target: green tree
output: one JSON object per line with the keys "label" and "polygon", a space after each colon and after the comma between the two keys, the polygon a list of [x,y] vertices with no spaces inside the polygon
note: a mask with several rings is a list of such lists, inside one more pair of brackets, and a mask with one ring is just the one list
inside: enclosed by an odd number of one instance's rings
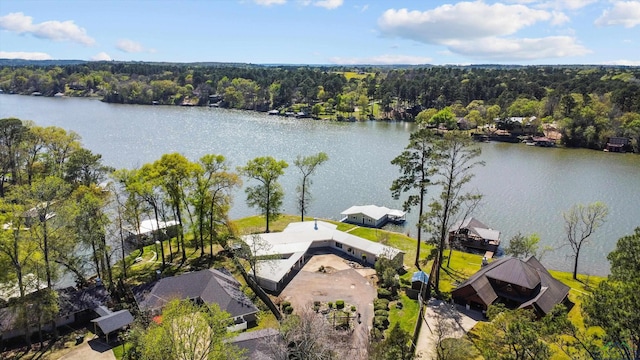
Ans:
{"label": "green tree", "polygon": [[140,348],[140,352],[143,360],[157,360],[190,359],[209,360],[225,359],[232,360],[244,358],[242,351],[227,341],[231,337],[226,328],[233,323],[232,319],[229,314],[221,310],[216,303],[199,305],[189,300],[173,300],[164,307],[162,315],[162,322],[158,324],[152,323],[148,330],[142,334],[135,345]]}
{"label": "green tree", "polygon": [[416,116],[416,124],[421,125],[425,126],[429,124],[429,120],[438,112],[438,110],[434,108],[431,108],[423,110]]}
{"label": "green tree", "polygon": [[550,349],[547,343],[541,339],[540,332],[541,334],[540,324],[533,321],[535,316],[531,310],[518,309],[516,310],[505,310],[494,316],[490,316],[490,322],[483,325],[480,330],[476,342],[483,356],[487,359],[522,360],[541,360],[550,359],[551,355]]}
{"label": "green tree", "polygon": [[312,184],[311,177],[315,172],[317,168],[329,159],[327,153],[321,152],[317,154],[304,157],[298,155],[294,163],[294,164],[300,171],[302,177],[299,184],[296,189],[298,194],[298,208],[301,213],[301,221],[304,221],[304,216],[312,199],[309,188]]}
{"label": "green tree", "polygon": [[505,249],[505,254],[510,255],[514,257],[521,258],[526,258],[530,256],[537,256],[538,252],[538,244],[541,238],[535,233],[528,236],[525,236],[520,233],[518,233],[509,240],[509,244]]}
{"label": "green tree", "polygon": [[403,205],[404,211],[410,211],[412,207],[418,206],[417,241],[417,246],[415,262],[415,266],[420,269],[419,259],[420,255],[423,216],[425,195],[426,197],[427,188],[430,184],[430,175],[429,162],[432,155],[431,141],[432,135],[431,130],[421,128],[410,134],[409,143],[403,152],[391,161],[391,164],[398,166],[401,174],[399,178],[393,181],[390,189],[394,199],[399,199],[402,193],[417,191],[417,194],[413,194],[408,196]]}
{"label": "green tree", "polygon": [[433,184],[442,188],[440,195],[429,204],[429,211],[426,215],[427,220],[425,226],[432,234],[431,241],[435,243],[437,256],[433,264],[431,276],[435,290],[439,293],[440,271],[449,230],[453,224],[456,215],[463,207],[473,203],[477,203],[482,196],[479,194],[463,192],[464,186],[470,182],[474,175],[472,171],[475,166],[485,163],[476,159],[481,154],[481,149],[474,145],[470,137],[464,134],[450,132],[441,137],[433,137],[433,151],[429,159],[429,164],[435,171]]}
{"label": "green tree", "polygon": [[21,145],[21,143],[27,132],[27,128],[23,125],[22,121],[16,118],[4,118],[0,120],[0,197],[4,197],[4,184],[7,175],[11,175],[9,181],[15,185],[18,179],[19,161],[18,156]]}
{"label": "green tree", "polygon": [[457,124],[455,115],[449,106],[439,111],[429,119],[429,124],[436,126],[442,125],[449,129],[454,129]]}
{"label": "green tree", "polygon": [[269,221],[277,219],[280,213],[283,202],[284,193],[278,179],[284,172],[288,165],[284,160],[277,160],[269,156],[266,157],[259,157],[248,161],[247,165],[238,169],[239,172],[250,179],[258,181],[261,184],[246,188],[247,202],[250,207],[256,207],[261,211],[266,220],[266,228],[265,232],[269,232]]}
{"label": "green tree", "polygon": [[190,186],[190,182],[193,178],[193,174],[197,169],[197,165],[191,162],[185,157],[177,152],[170,154],[165,154],[152,165],[152,173],[160,183],[168,198],[174,214],[178,223],[178,243],[181,249],[183,262],[187,258],[184,237],[184,229],[183,212],[187,200],[186,189]]}
{"label": "green tree", "polygon": [[409,333],[399,327],[399,323],[396,323],[389,332],[386,338],[382,341],[373,345],[373,347],[369,359],[374,360],[409,360],[414,358],[410,345],[411,341],[411,337]]}
{"label": "green tree", "polygon": [[585,321],[591,325],[599,326],[605,331],[605,347],[616,356],[615,358],[634,360],[640,359],[640,314],[637,309],[640,302],[640,279],[637,274],[640,269],[640,226],[632,234],[619,239],[614,250],[607,257],[611,264],[611,274],[583,301],[583,310],[586,316]]}
{"label": "green tree", "polygon": [[68,160],[65,165],[66,166],[65,177],[64,177],[67,182],[89,186],[92,184],[98,184],[105,180],[107,174],[113,172],[113,168],[103,165],[101,160],[102,156],[99,154],[93,154],[90,150],[83,148],[79,148],[70,155]]}
{"label": "green tree", "polygon": [[573,253],[574,260],[573,275],[573,279],[577,279],[578,267],[578,263],[581,250],[584,245],[588,244],[590,236],[602,225],[603,225],[608,214],[608,207],[603,202],[595,202],[587,205],[579,204],[575,205],[569,210],[563,213],[565,232],[567,236],[566,243],[570,246]]}

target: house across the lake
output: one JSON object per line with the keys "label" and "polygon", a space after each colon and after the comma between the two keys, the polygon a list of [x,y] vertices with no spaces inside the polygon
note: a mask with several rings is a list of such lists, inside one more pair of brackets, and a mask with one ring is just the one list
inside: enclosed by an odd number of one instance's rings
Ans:
{"label": "house across the lake", "polygon": [[503,258],[495,261],[485,266],[452,291],[452,298],[457,303],[478,310],[486,311],[489,305],[497,303],[503,303],[509,308],[532,309],[539,318],[545,315],[556,305],[567,302],[570,288],[553,277],[535,257],[532,256],[524,260],[517,258]]}
{"label": "house across the lake", "polygon": [[362,206],[352,206],[340,214],[345,217],[340,221],[362,226],[381,228],[388,222],[401,223],[405,221],[406,217],[406,212],[399,210],[391,209],[374,205],[366,205]]}
{"label": "house across the lake", "polygon": [[201,304],[217,303],[221,310],[228,312],[234,320],[234,325],[229,328],[232,332],[246,329],[256,323],[258,309],[244,293],[241,289],[241,284],[230,275],[214,269],[206,269],[201,271],[191,272],[161,279],[148,292],[144,291],[137,294],[140,309],[149,311],[153,314],[160,314],[164,305],[173,300],[191,300]]}
{"label": "house across the lake", "polygon": [[[280,292],[302,266],[313,256],[312,252],[322,251],[326,250],[343,254],[357,261],[370,266],[374,265],[378,258],[384,257],[402,264],[404,253],[399,249],[376,242],[370,241],[348,233],[338,230],[336,225],[329,223],[315,220],[311,221],[290,223],[282,232],[258,234],[243,236],[242,239],[254,256],[260,258],[256,265],[256,275],[258,284],[266,290],[273,292]],[[262,243],[257,245],[257,240]]]}

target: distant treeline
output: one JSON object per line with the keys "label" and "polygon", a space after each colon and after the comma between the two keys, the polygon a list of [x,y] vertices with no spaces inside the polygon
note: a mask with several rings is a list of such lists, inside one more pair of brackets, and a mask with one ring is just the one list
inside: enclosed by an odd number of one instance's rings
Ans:
{"label": "distant treeline", "polygon": [[604,148],[609,137],[618,136],[631,138],[636,152],[640,141],[640,67],[584,66],[544,66],[506,67],[495,65],[462,67],[458,66],[393,67],[265,66],[246,64],[216,64],[200,63],[190,64],[119,62],[87,62],[83,63],[34,65],[5,65],[0,68],[0,89],[6,93],[78,96],[100,96],[105,102],[135,104],[184,105],[214,106],[261,111],[276,109],[283,111],[300,111],[319,117],[352,117],[414,121],[423,110],[430,114],[448,108],[457,117],[468,117],[477,125],[489,124],[497,117],[535,117],[534,126],[555,122],[563,134],[563,143],[570,147]]}

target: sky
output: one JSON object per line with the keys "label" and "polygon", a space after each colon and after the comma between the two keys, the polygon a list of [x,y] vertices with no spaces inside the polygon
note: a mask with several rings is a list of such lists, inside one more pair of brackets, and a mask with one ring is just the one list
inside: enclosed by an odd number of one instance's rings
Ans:
{"label": "sky", "polygon": [[415,0],[194,0],[173,1],[151,0],[75,0],[1,0],[0,5],[0,58],[174,62],[224,62],[264,64],[355,65],[430,64],[439,65],[500,64],[539,65],[571,64],[640,65],[640,0],[556,0],[447,1]]}

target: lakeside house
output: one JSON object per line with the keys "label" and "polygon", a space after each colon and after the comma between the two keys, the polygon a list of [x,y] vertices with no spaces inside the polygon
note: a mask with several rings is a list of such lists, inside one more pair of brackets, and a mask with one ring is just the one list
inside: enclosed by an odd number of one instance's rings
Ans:
{"label": "lakeside house", "polygon": [[503,258],[486,265],[452,291],[452,299],[457,303],[476,310],[486,311],[489,305],[497,303],[505,304],[509,308],[532,309],[539,318],[549,313],[554,306],[561,303],[568,304],[568,295],[570,288],[553,277],[547,270],[535,257],[532,256],[524,260],[517,258]]}
{"label": "lakeside house", "polygon": [[381,228],[388,222],[397,223],[405,222],[406,216],[406,212],[402,211],[374,205],[366,205],[362,206],[353,206],[345,210],[340,214],[344,216],[340,222],[344,222],[362,226]]}
{"label": "lakeside house", "polygon": [[135,237],[141,239],[147,244],[149,240],[158,239],[165,239],[176,236],[177,232],[178,222],[174,220],[166,221],[157,221],[154,219],[147,219],[142,221],[137,229],[126,227],[122,228],[129,234],[128,238]]}
{"label": "lakeside house", "polygon": [[[108,339],[108,334],[121,329],[133,322],[133,317],[127,309],[113,312],[107,307],[111,301],[108,291],[101,284],[82,289],[77,289],[70,287],[56,290],[57,294],[59,311],[54,320],[55,327],[59,328],[76,324],[83,324],[89,321],[94,322]],[[19,323],[19,309],[15,305],[11,305],[0,309],[0,334],[3,341],[10,340],[24,335],[28,332],[30,336],[38,330],[36,315],[29,318],[32,320],[27,329]],[[34,302],[40,290],[27,296],[25,301]],[[50,322],[42,326],[42,331],[49,332],[54,331]]]}
{"label": "lakeside house", "polygon": [[604,150],[607,152],[625,152],[626,148],[630,146],[630,143],[629,138],[621,137],[609,137],[608,141]]}
{"label": "lakeside house", "polygon": [[500,244],[500,231],[492,229],[473,217],[468,217],[455,223],[449,230],[449,243],[473,251],[485,251],[489,253],[487,257],[490,258],[497,251]]}
{"label": "lakeside house", "polygon": [[[172,300],[190,300],[200,304],[210,304],[215,303],[219,305],[220,309],[230,314],[235,323],[227,329],[231,331],[243,330],[256,324],[258,309],[241,289],[241,284],[230,275],[214,269],[207,269],[164,278],[152,284],[144,287],[137,291],[136,296],[140,309],[155,315],[161,314],[163,307]],[[151,290],[146,290],[151,286]]]}
{"label": "lakeside house", "polygon": [[402,264],[403,262],[404,252],[396,248],[371,241],[337,230],[337,225],[317,220],[291,223],[281,232],[246,235],[241,238],[253,255],[259,258],[255,267],[257,282],[264,289],[276,293],[281,291],[296,273],[315,252],[335,252],[341,255],[345,255],[366,265],[373,266],[379,257],[384,257]]}

